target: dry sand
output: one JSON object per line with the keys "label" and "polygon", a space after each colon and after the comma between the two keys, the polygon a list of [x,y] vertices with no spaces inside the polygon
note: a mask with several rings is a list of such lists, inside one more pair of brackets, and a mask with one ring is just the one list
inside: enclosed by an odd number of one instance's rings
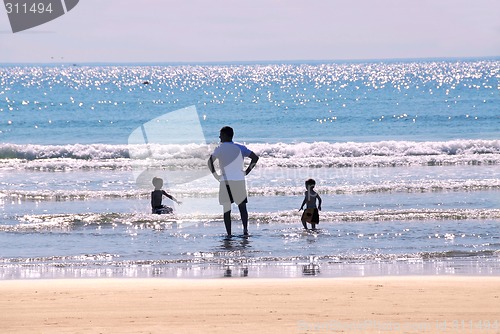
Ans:
{"label": "dry sand", "polygon": [[417,277],[385,277],[355,278],[259,279],[237,278],[202,280],[190,279],[73,279],[0,281],[0,333],[274,333],[468,333],[500,333],[500,277],[421,276]]}

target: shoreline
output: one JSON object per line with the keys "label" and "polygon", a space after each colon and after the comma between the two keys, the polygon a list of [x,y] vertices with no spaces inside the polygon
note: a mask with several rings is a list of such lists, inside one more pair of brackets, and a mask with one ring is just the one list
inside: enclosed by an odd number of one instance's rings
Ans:
{"label": "shoreline", "polygon": [[0,281],[0,303],[3,333],[26,333],[39,332],[62,333],[74,332],[83,333],[159,333],[164,332],[187,333],[199,332],[208,333],[247,333],[256,332],[291,333],[320,332],[376,333],[380,332],[429,333],[500,333],[500,277],[440,276],[382,276],[358,278],[272,279],[266,278],[194,279],[74,279],[6,280]]}
{"label": "shoreline", "polygon": [[169,264],[153,261],[141,264],[107,263],[98,263],[94,265],[54,263],[48,264],[17,264],[0,266],[0,280],[61,279],[93,279],[97,278],[120,279],[146,279],[150,278],[171,279],[191,279],[196,280],[244,277],[251,279],[290,279],[313,278],[328,279],[338,278],[395,277],[415,276],[426,277],[442,276],[473,277],[500,277],[500,259],[497,255],[492,257],[474,258],[468,257],[427,260],[410,258],[387,261],[367,261],[337,262],[333,259],[328,260],[311,257],[307,260],[285,261],[254,263],[250,262],[246,263],[233,259],[224,264],[210,263],[173,263]]}

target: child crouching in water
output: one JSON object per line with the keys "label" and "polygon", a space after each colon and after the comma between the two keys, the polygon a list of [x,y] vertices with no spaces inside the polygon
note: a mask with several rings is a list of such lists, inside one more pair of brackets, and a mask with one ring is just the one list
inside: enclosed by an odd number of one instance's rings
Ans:
{"label": "child crouching in water", "polygon": [[162,199],[163,195],[172,200],[178,204],[182,203],[178,201],[172,196],[165,191],[161,189],[163,186],[163,179],[156,177],[154,177],[152,181],[153,185],[154,185],[155,189],[151,194],[151,205],[153,214],[166,214],[173,213],[173,208],[163,205],[162,204]]}
{"label": "child crouching in water", "polygon": [[[319,215],[318,210],[321,210],[321,206],[322,200],[319,194],[313,190],[316,184],[315,179],[308,179],[305,183],[306,190],[304,194],[305,196],[299,211],[303,209],[304,205],[306,205],[306,208],[303,213],[301,219],[303,226],[307,231],[307,223],[310,223],[312,226],[312,230],[316,230],[316,225],[319,224]],[[315,203],[318,202],[318,205]]]}

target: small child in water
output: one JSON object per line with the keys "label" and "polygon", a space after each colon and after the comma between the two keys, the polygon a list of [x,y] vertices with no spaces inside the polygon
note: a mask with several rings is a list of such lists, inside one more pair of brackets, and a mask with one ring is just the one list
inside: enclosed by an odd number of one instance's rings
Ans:
{"label": "small child in water", "polygon": [[172,200],[178,204],[182,203],[178,201],[172,196],[165,191],[161,189],[163,186],[163,179],[158,177],[154,177],[152,181],[153,185],[154,185],[155,189],[151,194],[151,205],[153,214],[164,214],[173,212],[173,208],[163,205],[162,204],[162,199],[163,195]]}
{"label": "small child in water", "polygon": [[[319,215],[318,210],[321,210],[322,199],[318,193],[313,190],[316,184],[315,179],[308,179],[305,183],[306,190],[304,199],[300,208],[299,211],[303,209],[304,205],[306,205],[306,208],[303,213],[301,219],[303,226],[307,231],[307,223],[310,223],[312,226],[312,230],[316,230],[316,225],[319,224]],[[318,205],[315,203],[318,202]]]}

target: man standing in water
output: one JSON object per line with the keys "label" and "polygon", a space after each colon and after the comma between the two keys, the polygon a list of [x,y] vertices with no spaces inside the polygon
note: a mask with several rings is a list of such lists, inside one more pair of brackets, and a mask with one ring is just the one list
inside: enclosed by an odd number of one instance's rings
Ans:
{"label": "man standing in water", "polygon": [[[231,236],[231,204],[236,203],[239,209],[243,226],[243,234],[248,236],[248,214],[246,205],[247,201],[247,195],[245,178],[255,166],[259,158],[256,154],[243,145],[232,141],[234,134],[233,128],[225,125],[220,131],[220,144],[213,152],[208,161],[208,167],[215,178],[220,181],[219,194],[219,203],[223,206],[225,227],[228,236]],[[251,159],[249,166],[243,170],[245,156]],[[214,164],[215,159],[219,161],[220,171],[220,176],[216,171]]]}

